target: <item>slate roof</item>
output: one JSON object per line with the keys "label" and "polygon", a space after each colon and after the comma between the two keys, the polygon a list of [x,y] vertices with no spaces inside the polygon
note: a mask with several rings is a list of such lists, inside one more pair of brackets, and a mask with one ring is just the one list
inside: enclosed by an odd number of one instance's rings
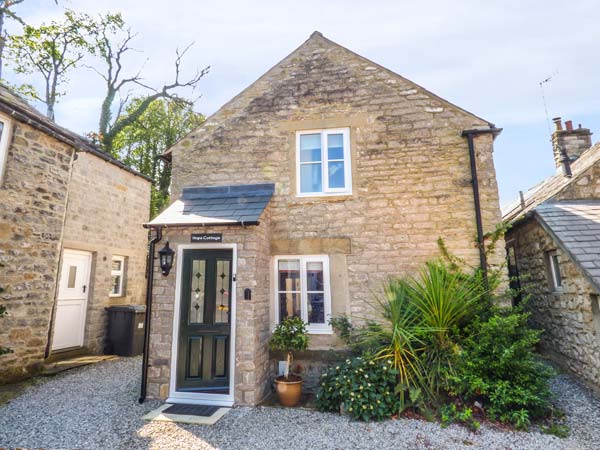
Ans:
{"label": "slate roof", "polygon": [[162,226],[213,225],[259,225],[259,219],[274,193],[274,184],[270,183],[258,184],[206,187],[192,187],[184,188],[181,197],[145,226],[152,227]]}
{"label": "slate roof", "polygon": [[600,200],[591,199],[587,200],[568,200],[556,202],[549,202],[541,204],[534,209],[533,213],[543,227],[580,268],[590,281],[600,290]]}
{"label": "slate roof", "polygon": [[28,103],[20,96],[5,85],[0,83],[0,111],[17,120],[23,122],[60,141],[80,151],[91,153],[100,158],[128,172],[152,182],[152,179],[141,173],[133,169],[106,153],[99,147],[84,137],[72,131],[58,125]]}
{"label": "slate roof", "polygon": [[549,200],[572,184],[578,181],[583,174],[600,160],[600,143],[597,143],[582,153],[571,165],[572,177],[566,177],[562,173],[558,173],[546,179],[524,193],[524,207],[519,198],[502,208],[502,214],[505,221],[513,222],[519,219],[542,203]]}

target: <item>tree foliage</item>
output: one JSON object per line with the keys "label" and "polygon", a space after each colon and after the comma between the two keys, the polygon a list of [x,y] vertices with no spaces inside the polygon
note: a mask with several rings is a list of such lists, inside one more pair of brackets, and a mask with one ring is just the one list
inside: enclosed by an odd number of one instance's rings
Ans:
{"label": "tree foliage", "polygon": [[44,103],[47,109],[46,114],[50,119],[54,120],[54,107],[59,97],[65,93],[60,88],[68,82],[67,74],[76,67],[83,58],[87,49],[87,43],[82,33],[85,25],[79,16],[72,11],[67,10],[62,21],[53,21],[49,24],[43,24],[38,27],[24,25],[23,34],[8,37],[8,53],[10,62],[17,74],[36,74],[41,75],[44,81],[44,94],[40,94],[30,85],[26,85],[30,96]]}
{"label": "tree foliage", "polygon": [[[170,166],[159,158],[162,153],[189,132],[199,126],[204,120],[204,116],[193,111],[190,107],[168,99],[155,99],[145,110],[136,121],[125,127],[115,136],[113,146],[112,155],[131,167],[154,180],[151,201],[151,216],[155,216],[169,201],[169,190],[171,175]],[[139,97],[132,100],[125,110],[126,115],[139,110],[139,105],[145,101],[145,97]]]}
{"label": "tree foliage", "polygon": [[14,12],[13,7],[24,2],[24,0],[0,0],[0,78],[2,75],[2,70],[4,49],[8,38],[8,35],[5,29],[5,20],[8,18],[16,21],[21,24],[25,24],[21,17]]}
{"label": "tree foliage", "polygon": [[[100,59],[103,69],[92,68],[105,82],[106,90],[100,113],[98,132],[99,139],[106,152],[112,153],[116,137],[122,130],[138,121],[156,99],[168,99],[182,108],[193,106],[193,101],[180,96],[176,91],[181,88],[189,88],[194,89],[200,80],[208,72],[209,66],[197,71],[189,78],[182,78],[181,69],[183,59],[191,44],[182,51],[176,50],[173,81],[158,88],[152,87],[144,82],[141,69],[125,75],[128,55],[135,49],[130,45],[136,36],[126,25],[120,13],[114,14],[108,13],[94,18],[87,15],[81,15],[82,22],[86,24],[86,39],[91,53]],[[140,88],[148,94],[138,97],[136,102],[130,102],[130,95],[123,91],[131,87]]]}

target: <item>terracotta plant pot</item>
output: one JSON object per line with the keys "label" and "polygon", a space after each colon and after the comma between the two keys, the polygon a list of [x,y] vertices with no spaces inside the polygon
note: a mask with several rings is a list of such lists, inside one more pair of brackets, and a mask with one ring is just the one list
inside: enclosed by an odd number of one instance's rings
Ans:
{"label": "terracotta plant pot", "polygon": [[282,376],[280,376],[275,379],[276,389],[280,404],[284,406],[291,407],[296,406],[300,400],[302,392],[302,385],[303,381],[302,378],[296,375],[289,375],[288,379]]}

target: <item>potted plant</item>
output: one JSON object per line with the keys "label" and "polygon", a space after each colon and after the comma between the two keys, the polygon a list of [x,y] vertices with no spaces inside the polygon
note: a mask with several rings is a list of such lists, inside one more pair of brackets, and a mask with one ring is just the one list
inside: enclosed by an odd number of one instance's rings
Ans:
{"label": "potted plant", "polygon": [[270,346],[271,350],[279,350],[287,353],[284,375],[279,376],[275,379],[276,389],[280,403],[284,406],[293,406],[297,405],[301,397],[303,379],[299,376],[294,374],[290,374],[292,359],[292,352],[306,350],[308,343],[308,338],[306,330],[306,325],[300,317],[290,317],[283,320],[278,324],[274,331],[270,341]]}

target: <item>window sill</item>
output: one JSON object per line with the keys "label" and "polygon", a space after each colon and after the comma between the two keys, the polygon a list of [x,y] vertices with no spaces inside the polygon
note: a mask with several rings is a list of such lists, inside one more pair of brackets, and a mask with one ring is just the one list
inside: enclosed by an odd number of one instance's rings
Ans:
{"label": "window sill", "polygon": [[333,333],[333,329],[329,327],[325,328],[313,328],[309,327],[307,327],[307,334],[312,335],[332,335]]}
{"label": "window sill", "polygon": [[[309,326],[307,326],[306,331],[308,335],[333,335],[334,333],[332,328],[330,327],[316,328],[318,327],[312,328]],[[275,331],[277,324],[276,324],[272,326],[271,327],[271,334]]]}
{"label": "window sill", "polygon": [[348,197],[353,195],[353,193],[351,192],[336,192],[324,193],[321,192],[317,193],[297,193],[296,196],[298,198],[305,198],[326,197]]}
{"label": "window sill", "polygon": [[126,295],[122,293],[118,294],[109,294],[109,297],[112,298],[122,298],[126,297]]}

